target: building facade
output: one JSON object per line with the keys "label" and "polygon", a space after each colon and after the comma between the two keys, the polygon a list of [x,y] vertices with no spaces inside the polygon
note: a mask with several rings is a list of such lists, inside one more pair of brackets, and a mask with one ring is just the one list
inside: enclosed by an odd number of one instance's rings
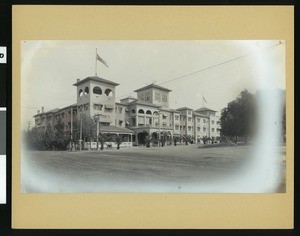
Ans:
{"label": "building facade", "polygon": [[134,90],[137,94],[137,98],[129,96],[116,102],[115,96],[116,88],[119,84],[96,76],[92,76],[78,81],[74,85],[77,89],[77,103],[61,109],[55,109],[45,112],[43,107],[34,117],[35,121],[35,127],[47,127],[49,124],[52,128],[59,120],[64,123],[64,131],[67,135],[72,133],[73,124],[79,121],[83,115],[93,118],[97,117],[99,133],[100,132],[125,136],[129,146],[133,143],[140,145],[145,143],[145,136],[155,136],[158,138],[164,135],[169,138],[189,136],[195,142],[201,142],[201,138],[205,136],[215,138],[220,136],[219,118],[214,110],[203,107],[196,110],[186,107],[175,109],[169,108],[169,89],[153,84]]}

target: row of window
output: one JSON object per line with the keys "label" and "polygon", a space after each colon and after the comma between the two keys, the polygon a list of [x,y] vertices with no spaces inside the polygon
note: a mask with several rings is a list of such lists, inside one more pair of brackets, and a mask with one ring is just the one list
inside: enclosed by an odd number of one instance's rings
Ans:
{"label": "row of window", "polygon": [[[84,90],[80,89],[78,94],[79,96],[80,97],[84,95],[90,94],[89,93],[89,87],[85,87],[85,89]],[[102,89],[100,87],[96,86],[93,89],[93,94],[100,95],[102,95]],[[110,89],[106,89],[104,92],[105,95],[111,97],[113,96],[113,91]]]}

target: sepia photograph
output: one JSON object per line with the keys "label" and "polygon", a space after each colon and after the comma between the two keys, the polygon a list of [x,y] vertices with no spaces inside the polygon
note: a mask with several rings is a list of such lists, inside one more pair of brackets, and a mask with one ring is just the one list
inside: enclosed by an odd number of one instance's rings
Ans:
{"label": "sepia photograph", "polygon": [[21,41],[21,187],[21,193],[286,193],[286,115],[285,40],[273,40],[25,40]]}

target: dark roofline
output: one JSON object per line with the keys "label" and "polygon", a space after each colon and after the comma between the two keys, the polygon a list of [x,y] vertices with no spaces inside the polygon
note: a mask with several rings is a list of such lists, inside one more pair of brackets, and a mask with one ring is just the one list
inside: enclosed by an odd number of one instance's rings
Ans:
{"label": "dark roofline", "polygon": [[134,90],[134,92],[138,92],[149,88],[155,88],[169,92],[173,91],[171,90],[155,84],[150,84],[150,85],[145,86],[141,88]]}
{"label": "dark roofline", "polygon": [[90,76],[86,78],[77,82],[74,84],[73,85],[73,86],[77,86],[90,80],[98,82],[100,82],[113,85],[118,86],[119,84],[112,81],[107,80],[99,77],[97,76]]}
{"label": "dark roofline", "polygon": [[200,112],[198,111],[209,111],[218,112],[216,110],[212,110],[212,109],[205,107],[201,107],[203,108],[200,108],[194,111]]}
{"label": "dark roofline", "polygon": [[54,113],[62,109],[56,108],[51,110],[46,112],[42,112],[33,116],[34,117],[41,115],[45,115],[50,113]]}
{"label": "dark roofline", "polygon": [[175,109],[179,111],[184,110],[193,110],[193,109],[186,107],[182,107],[177,109]]}

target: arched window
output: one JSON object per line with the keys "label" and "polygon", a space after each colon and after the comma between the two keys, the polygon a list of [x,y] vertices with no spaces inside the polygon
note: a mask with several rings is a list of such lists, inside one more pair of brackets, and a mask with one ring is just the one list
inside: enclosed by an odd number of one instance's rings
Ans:
{"label": "arched window", "polygon": [[156,112],[153,112],[154,117],[155,116],[158,116],[159,115],[158,112],[154,111]]}
{"label": "arched window", "polygon": [[83,90],[81,88],[79,91],[79,96],[81,97],[83,94]]}
{"label": "arched window", "polygon": [[105,95],[111,97],[113,96],[113,93],[111,89],[106,89],[105,91]]}
{"label": "arched window", "polygon": [[146,114],[151,115],[152,114],[150,110],[148,110],[147,109]]}
{"label": "arched window", "polygon": [[102,91],[100,87],[96,86],[93,88],[93,93],[99,95],[103,94],[102,93]]}
{"label": "arched window", "polygon": [[87,87],[86,86],[84,92],[85,96],[87,94],[89,94],[89,88]]}
{"label": "arched window", "polygon": [[133,113],[136,113],[134,108],[133,110],[132,108],[131,113],[135,114]]}
{"label": "arched window", "polygon": [[144,114],[144,110],[143,109],[139,109],[138,113],[140,114]]}

